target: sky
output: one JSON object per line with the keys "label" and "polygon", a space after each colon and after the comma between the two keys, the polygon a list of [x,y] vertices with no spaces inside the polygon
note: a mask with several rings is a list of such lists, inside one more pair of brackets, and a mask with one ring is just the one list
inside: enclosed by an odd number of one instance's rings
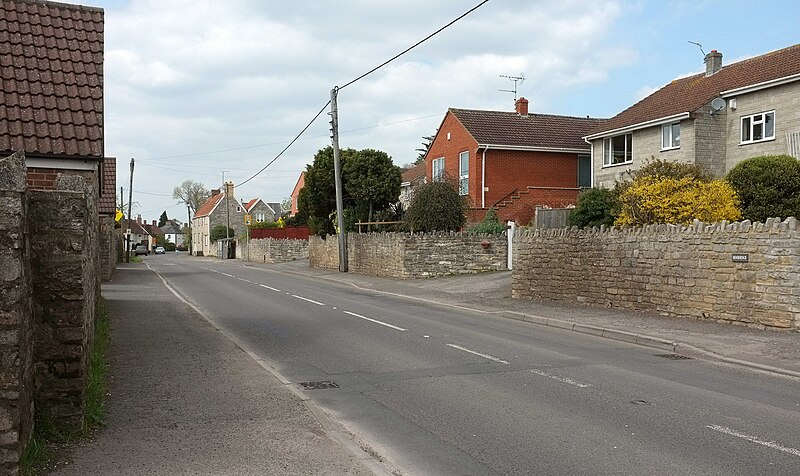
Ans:
{"label": "sky", "polygon": [[[117,191],[123,185],[127,202],[131,158],[135,159],[133,213],[153,221],[165,210],[170,218],[187,219],[186,207],[172,199],[172,189],[190,178],[209,189],[222,187],[223,177],[239,185],[273,160],[330,99],[330,91],[372,69],[477,5],[481,0],[213,0],[83,0],[85,4],[105,9],[104,93],[105,97],[105,155],[117,158]],[[701,43],[703,51],[719,50],[726,64],[799,43],[800,1],[753,1],[492,0],[394,62],[339,91],[340,147],[385,150],[399,167],[415,161],[424,136],[434,135],[448,107],[514,111],[514,103],[513,82],[500,76],[525,76],[517,94],[530,100],[530,112],[576,116],[611,117],[677,77],[704,71],[702,51],[689,41]],[[278,202],[289,196],[299,176],[318,150],[330,145],[328,116],[324,113],[293,146],[256,178],[235,189],[236,199]]]}

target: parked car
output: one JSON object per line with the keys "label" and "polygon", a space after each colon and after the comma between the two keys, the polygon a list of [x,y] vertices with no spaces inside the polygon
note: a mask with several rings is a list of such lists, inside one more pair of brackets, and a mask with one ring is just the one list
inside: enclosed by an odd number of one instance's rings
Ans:
{"label": "parked car", "polygon": [[149,251],[145,245],[140,244],[135,247],[134,252],[135,256],[144,255],[149,255]]}
{"label": "parked car", "polygon": [[165,248],[161,246],[157,246],[154,251],[155,251],[155,254],[165,254]]}

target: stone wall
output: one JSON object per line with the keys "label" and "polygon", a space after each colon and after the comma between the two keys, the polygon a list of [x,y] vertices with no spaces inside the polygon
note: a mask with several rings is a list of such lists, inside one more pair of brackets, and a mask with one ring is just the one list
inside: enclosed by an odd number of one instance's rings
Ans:
{"label": "stone wall", "polygon": [[309,255],[309,249],[308,240],[288,239],[279,239],[265,238],[263,239],[240,240],[236,250],[237,258],[246,261],[266,263],[273,263],[291,261],[304,259],[308,259]]}
{"label": "stone wall", "polygon": [[100,279],[104,281],[110,280],[115,270],[118,257],[118,252],[117,248],[118,242],[114,226],[114,218],[109,216],[101,216],[99,233],[98,237],[99,241]]}
{"label": "stone wall", "polygon": [[[350,272],[378,276],[401,278],[419,278],[460,274],[471,274],[480,272],[505,270],[507,263],[507,247],[505,235],[472,235],[457,233],[414,234],[402,233],[380,233],[362,234],[350,233],[348,237],[348,268]],[[311,267],[338,269],[338,244],[336,236],[330,236],[325,240],[317,236],[312,236],[309,241],[309,262]]]}
{"label": "stone wall", "polygon": [[0,159],[0,474],[16,474],[19,457],[27,444],[33,425],[32,393],[33,387],[33,353],[32,349],[33,315],[30,251],[26,237],[28,233],[27,227],[26,170],[23,153],[19,152],[7,158]]}
{"label": "stone wall", "polygon": [[[514,239],[515,252],[512,276],[512,296],[517,298],[558,300],[657,312],[672,316],[690,316],[771,328],[800,329],[800,289],[797,285],[800,274],[800,231],[794,218],[782,221],[770,218],[765,224],[751,222],[707,224],[697,222],[691,226],[653,225],[637,228],[536,230],[519,232]],[[748,262],[733,262],[734,255],[747,254]]]}
{"label": "stone wall", "polygon": [[33,286],[35,326],[34,341],[35,377],[36,384],[34,401],[58,423],[68,429],[78,429],[82,423],[89,350],[92,342],[99,286],[99,264],[97,190],[82,177],[62,175],[56,181],[56,191],[29,191],[29,213],[36,220],[30,220],[31,265],[34,270]]}

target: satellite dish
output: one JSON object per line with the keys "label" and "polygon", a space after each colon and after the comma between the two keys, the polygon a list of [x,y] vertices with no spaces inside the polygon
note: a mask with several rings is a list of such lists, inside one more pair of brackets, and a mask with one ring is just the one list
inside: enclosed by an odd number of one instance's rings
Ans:
{"label": "satellite dish", "polygon": [[722,111],[726,106],[726,102],[723,98],[717,97],[712,100],[710,105],[713,111],[716,112]]}

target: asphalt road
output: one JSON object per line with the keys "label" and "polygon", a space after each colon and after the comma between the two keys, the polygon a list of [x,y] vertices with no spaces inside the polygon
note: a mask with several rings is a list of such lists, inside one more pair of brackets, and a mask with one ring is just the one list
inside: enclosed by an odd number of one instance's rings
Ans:
{"label": "asphalt road", "polygon": [[704,361],[667,359],[657,350],[458,309],[359,290],[347,285],[241,264],[167,255],[144,258],[183,296],[291,382],[335,382],[336,388],[308,389],[306,393],[360,441],[363,447],[384,459],[390,469],[406,474],[797,474],[800,467],[800,381]]}

